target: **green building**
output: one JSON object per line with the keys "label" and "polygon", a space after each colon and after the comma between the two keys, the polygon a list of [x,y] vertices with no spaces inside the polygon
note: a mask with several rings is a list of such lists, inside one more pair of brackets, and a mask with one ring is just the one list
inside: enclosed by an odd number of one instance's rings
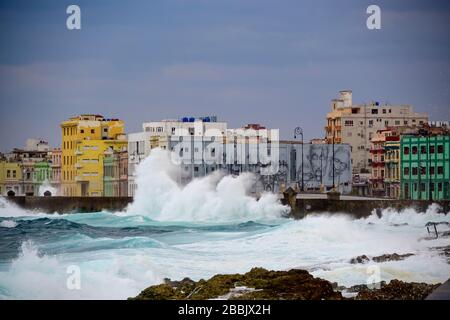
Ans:
{"label": "green building", "polygon": [[450,135],[418,136],[407,135],[401,137],[400,149],[401,151],[401,199],[426,200],[437,200],[450,199]]}
{"label": "green building", "polygon": [[103,162],[104,169],[103,170],[104,173],[103,180],[104,185],[103,190],[103,196],[107,196],[110,197],[114,196],[118,196],[118,161],[117,157],[113,154],[105,154]]}
{"label": "green building", "polygon": [[34,187],[34,194],[37,195],[39,194],[39,188],[42,184],[47,183],[51,180],[51,176],[52,172],[50,163],[46,161],[40,161],[42,162],[38,162],[34,163],[33,181]]}

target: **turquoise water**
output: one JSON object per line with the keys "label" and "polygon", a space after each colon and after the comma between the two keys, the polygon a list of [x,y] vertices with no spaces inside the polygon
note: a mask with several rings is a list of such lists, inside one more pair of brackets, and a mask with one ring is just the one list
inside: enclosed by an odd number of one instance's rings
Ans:
{"label": "turquoise water", "polygon": [[[154,150],[137,169],[138,190],[133,203],[123,212],[108,212],[62,215],[49,215],[24,211],[0,200],[0,299],[125,299],[136,295],[146,287],[163,282],[164,278],[179,279],[189,277],[193,279],[208,278],[218,273],[248,272],[253,266],[277,270],[300,268],[310,271],[313,275],[347,286],[375,281],[395,279],[433,283],[445,281],[450,277],[450,269],[445,257],[432,247],[450,245],[450,238],[426,240],[427,232],[424,226],[428,221],[450,221],[450,215],[438,214],[437,206],[431,206],[426,212],[420,213],[410,210],[399,212],[384,210],[381,217],[374,214],[364,219],[353,220],[346,215],[312,215],[297,221],[285,218],[289,209],[281,205],[274,194],[264,194],[258,201],[247,194],[254,180],[254,176],[243,174],[237,177],[223,176],[217,173],[194,181],[183,187],[177,184],[177,170],[164,153]],[[377,256],[388,253],[415,253],[407,259],[376,264],[351,264],[348,260],[359,255]]]}
{"label": "turquoise water", "polygon": [[[365,283],[368,277],[366,265],[353,265],[348,262],[352,257],[362,254],[371,255],[412,252],[416,255],[403,261],[380,263],[382,281],[398,278],[408,281],[439,282],[450,278],[450,271],[445,259],[430,247],[450,244],[448,239],[420,240],[427,235],[423,226],[426,221],[439,220],[448,221],[448,217],[435,213],[433,208],[426,213],[407,211],[401,213],[385,211],[380,219],[376,214],[366,219],[352,220],[344,216],[312,216],[300,221],[283,218],[215,223],[175,222],[154,221],[147,216],[105,212],[67,215],[37,215],[26,213],[8,217],[2,208],[0,223],[0,298],[5,299],[40,298],[51,299],[124,299],[137,294],[147,286],[163,282],[164,278],[180,279],[187,276],[196,279],[209,277],[217,273],[246,272],[252,267],[257,266],[280,270],[299,267],[309,270],[315,275],[346,285]],[[80,289],[71,290],[67,288],[68,267],[74,265],[80,268]],[[408,225],[396,226],[403,223]]]}

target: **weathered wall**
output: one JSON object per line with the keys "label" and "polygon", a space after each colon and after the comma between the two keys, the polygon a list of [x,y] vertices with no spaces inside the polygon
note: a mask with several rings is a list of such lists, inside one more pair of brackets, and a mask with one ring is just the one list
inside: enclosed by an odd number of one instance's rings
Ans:
{"label": "weathered wall", "polygon": [[[296,208],[291,212],[290,216],[297,219],[302,218],[307,214],[318,213],[327,213],[334,214],[343,213],[358,218],[369,216],[375,209],[380,213],[382,209],[389,208],[400,210],[407,208],[412,208],[419,212],[425,212],[432,203],[436,203],[441,207],[440,211],[446,213],[450,212],[450,201],[437,201],[433,202],[427,201],[399,200],[340,200],[318,199],[297,199]],[[99,212],[103,210],[112,211],[123,211],[132,200],[132,197],[31,197],[19,196],[17,197],[5,198],[22,208],[28,210],[33,210],[37,212],[54,213],[68,213]],[[286,200],[282,199],[282,203],[286,204]]]}
{"label": "weathered wall", "polygon": [[[391,208],[399,211],[410,207],[418,212],[425,212],[430,205],[434,203],[440,206],[439,211],[443,213],[450,213],[450,201],[432,201],[394,200],[340,200],[318,199],[297,199],[297,207],[291,212],[291,216],[295,218],[302,218],[306,215],[314,213],[329,213],[334,214],[343,213],[358,218],[367,217],[375,210],[379,215],[383,209]],[[282,202],[286,202],[283,199]]]}
{"label": "weathered wall", "polygon": [[28,210],[33,210],[38,212],[53,213],[63,213],[86,212],[98,212],[103,210],[112,211],[121,211],[125,209],[128,204],[132,202],[132,197],[50,197],[33,197],[17,196],[15,197],[5,198],[22,208]]}

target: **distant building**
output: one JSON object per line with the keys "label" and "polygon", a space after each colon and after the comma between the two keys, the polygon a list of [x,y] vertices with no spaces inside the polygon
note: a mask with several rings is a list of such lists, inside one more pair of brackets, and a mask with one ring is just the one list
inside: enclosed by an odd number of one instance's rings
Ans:
{"label": "distant building", "polygon": [[60,194],[61,184],[61,161],[62,153],[61,148],[53,148],[50,152],[50,157],[49,155],[51,162],[50,166],[51,168],[51,176],[50,183],[52,187],[58,191],[57,193]]}
{"label": "distant building", "polygon": [[115,151],[107,150],[105,153],[104,161],[103,162],[104,168],[103,172],[104,172],[103,178],[104,180],[103,195],[111,197],[118,196],[128,196],[128,155],[126,150]]}
{"label": "distant building", "polygon": [[325,126],[326,138],[328,143],[345,143],[350,145],[351,151],[353,173],[369,173],[370,165],[370,143],[377,130],[384,129],[388,127],[409,126],[418,126],[427,123],[429,116],[425,113],[415,113],[410,105],[394,105],[386,104],[382,105],[378,102],[374,102],[370,104],[354,105],[352,101],[352,91],[348,90],[344,90],[339,92],[339,98],[331,101],[331,107],[332,111],[327,114],[327,125]]}
{"label": "distant building", "polygon": [[[129,196],[133,196],[137,187],[135,182],[136,176],[136,167],[143,159],[149,155],[152,149],[157,148],[171,151],[179,142],[177,137],[187,136],[191,137],[192,145],[204,140],[205,134],[211,135],[218,134],[225,135],[227,130],[227,123],[217,121],[217,116],[208,116],[204,117],[184,117],[180,119],[172,119],[143,123],[143,132],[134,133],[128,134],[128,192]],[[184,168],[183,175],[180,182],[186,182],[199,175],[199,166],[189,166],[188,169]],[[180,151],[184,153],[190,152],[194,153],[195,147],[189,148],[188,146],[187,150]],[[203,146],[198,149],[202,150]]]}
{"label": "distant building", "polygon": [[429,134],[406,135],[401,137],[400,147],[401,153],[401,199],[427,200],[435,200],[450,199],[450,136],[448,133],[444,135],[435,135]]}
{"label": "distant building", "polygon": [[4,159],[0,161],[0,195],[7,196],[8,192],[12,192],[16,195],[21,195],[23,187],[22,182],[22,172],[20,163],[18,162],[6,161],[8,160]]}
{"label": "distant building", "polygon": [[62,168],[61,190],[63,195],[68,196],[103,196],[103,164],[104,152],[109,149],[116,150],[121,150],[127,146],[127,142],[124,133],[124,121],[117,119],[107,119],[100,115],[82,115],[68,119],[61,123],[62,135]]}

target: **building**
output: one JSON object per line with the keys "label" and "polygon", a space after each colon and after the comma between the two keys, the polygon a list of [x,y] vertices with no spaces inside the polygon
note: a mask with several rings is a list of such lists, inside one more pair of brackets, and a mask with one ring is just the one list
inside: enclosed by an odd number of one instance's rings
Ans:
{"label": "building", "polygon": [[53,189],[58,191],[57,192],[58,196],[60,194],[61,182],[61,161],[62,153],[61,148],[53,148],[50,152],[49,159],[50,157],[51,177],[50,184]]}
{"label": "building", "polygon": [[113,151],[109,150],[106,151],[103,163],[104,167],[104,177],[103,175],[104,183],[104,190],[103,192],[104,196],[128,196],[128,156],[127,151]]}
{"label": "building", "polygon": [[350,146],[345,144],[333,145],[322,143],[302,145],[299,141],[279,141],[278,130],[269,130],[258,124],[249,124],[237,129],[226,129],[226,123],[207,123],[213,127],[213,131],[206,130],[201,120],[195,120],[183,124],[182,120],[178,121],[184,126],[184,135],[180,135],[175,122],[170,121],[171,127],[165,122],[156,122],[152,125],[145,125],[147,131],[128,135],[129,177],[129,195],[133,197],[136,186],[134,182],[135,166],[150,153],[152,149],[159,147],[174,152],[180,161],[180,167],[178,181],[182,184],[186,184],[196,178],[204,176],[216,171],[231,175],[237,175],[248,172],[253,173],[255,178],[252,186],[249,191],[258,194],[265,191],[279,192],[283,190],[288,186],[294,185],[310,192],[338,190],[344,193],[350,193],[352,185],[350,155]]}
{"label": "building", "polygon": [[401,154],[400,158],[401,166],[401,199],[428,200],[435,200],[450,199],[450,137],[449,133],[436,135],[421,131],[418,135],[405,135],[401,137],[400,144],[400,148]]}
{"label": "building", "polygon": [[34,189],[33,194],[37,196],[41,195],[39,191],[41,186],[45,185],[49,185],[52,178],[51,176],[52,172],[51,166],[51,162],[47,161],[40,161],[42,162],[38,162],[34,163],[33,178]]}
{"label": "building", "polygon": [[[192,153],[192,157],[194,157],[194,151],[200,152],[204,147],[193,146],[203,142],[205,136],[216,136],[218,135],[225,136],[227,132],[227,123],[217,121],[217,116],[207,116],[205,117],[184,117],[178,120],[171,119],[159,121],[143,123],[143,132],[132,133],[128,135],[128,196],[134,196],[137,185],[135,181],[136,167],[143,159],[149,155],[152,149],[159,148],[172,151],[179,143],[180,137],[189,137],[190,143],[192,143],[192,147],[185,147],[177,152],[181,152],[183,157],[188,158],[188,154]],[[186,183],[196,176],[200,175],[198,166],[185,166],[182,177],[180,177],[180,183]]]}
{"label": "building", "polygon": [[0,195],[5,196],[12,192],[15,195],[20,195],[23,189],[22,180],[22,172],[20,163],[18,162],[7,161],[5,158],[0,161]]}
{"label": "building", "polygon": [[386,135],[388,131],[384,129],[377,131],[371,140],[372,145],[370,149],[371,158],[369,162],[371,169],[371,176],[370,180],[371,190],[371,194],[378,197],[385,196],[384,180],[385,178],[385,155],[384,144],[386,140]]}
{"label": "building", "polygon": [[417,113],[408,105],[398,105],[384,104],[382,105],[378,102],[367,104],[354,105],[352,101],[352,91],[348,90],[344,90],[339,92],[339,98],[331,100],[331,111],[327,115],[327,124],[325,128],[327,143],[345,143],[350,145],[351,149],[351,159],[354,174],[370,172],[370,149],[371,141],[377,130],[384,129],[387,127],[410,126],[418,126],[427,123],[429,116],[425,113]]}
{"label": "building", "polygon": [[62,162],[61,171],[62,175],[61,184],[61,190],[63,195],[68,196],[101,196],[103,193],[103,161],[104,153],[107,149],[120,150],[126,146],[126,139],[124,133],[124,122],[118,119],[106,119],[100,115],[81,115],[69,119],[61,123],[62,135],[62,143],[61,152]]}
{"label": "building", "polygon": [[385,171],[385,177],[384,181],[385,191],[385,195],[390,198],[396,199],[400,199],[400,136],[399,131],[393,130],[388,133],[385,138],[384,149]]}

